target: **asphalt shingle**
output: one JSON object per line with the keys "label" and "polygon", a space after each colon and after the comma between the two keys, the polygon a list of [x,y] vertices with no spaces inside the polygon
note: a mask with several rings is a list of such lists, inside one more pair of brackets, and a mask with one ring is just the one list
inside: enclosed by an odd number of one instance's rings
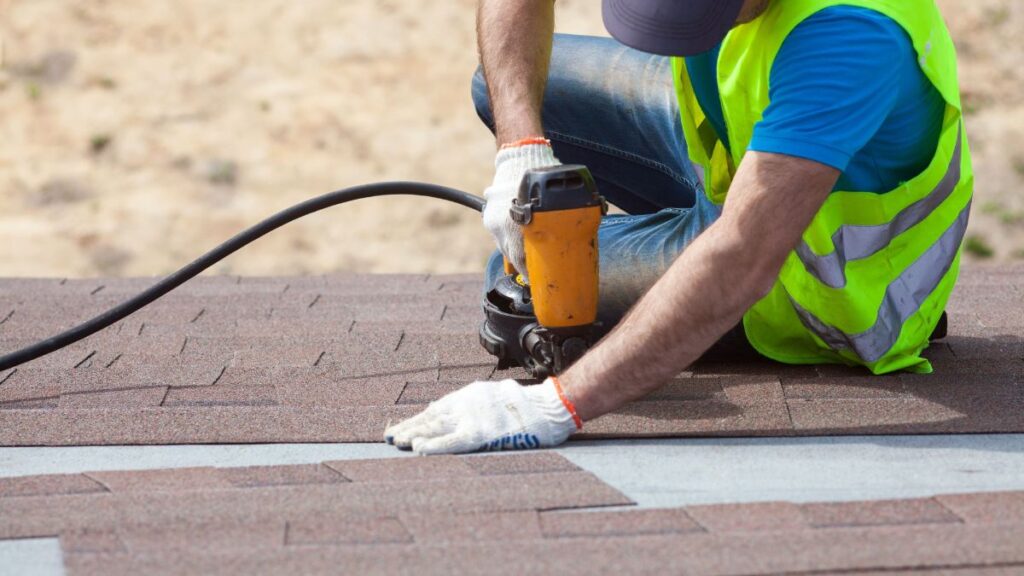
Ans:
{"label": "asphalt shingle", "polygon": [[[481,284],[475,276],[378,275],[271,278],[199,277],[119,324],[63,350],[0,375],[0,445],[332,441],[380,441],[384,425],[420,411],[427,404],[473,380],[527,378],[521,368],[500,371],[478,342]],[[718,436],[980,432],[1024,432],[1024,290],[1024,265],[993,267],[965,267],[949,308],[950,336],[925,351],[937,369],[934,374],[873,377],[861,369],[839,366],[783,366],[726,343],[650,396],[587,424],[579,437]],[[100,311],[151,283],[153,279],[0,279],[0,349],[13,350]]]}
{"label": "asphalt shingle", "polygon": [[[329,574],[338,572],[443,574],[458,573],[552,573],[570,568],[577,573],[667,573],[743,575],[789,573],[891,573],[966,574],[1019,573],[1024,567],[1024,514],[1019,513],[1024,492],[947,495],[929,499],[852,502],[832,504],[753,503],[658,509],[628,509],[629,500],[588,473],[579,471],[556,453],[535,452],[511,455],[393,459],[260,468],[202,468],[20,478],[21,486],[51,486],[43,490],[0,493],[0,539],[60,535],[65,566],[70,574]],[[89,476],[102,479],[113,491],[74,492]],[[350,483],[335,472],[343,469],[354,477]],[[502,474],[479,474],[483,470],[500,470]]]}

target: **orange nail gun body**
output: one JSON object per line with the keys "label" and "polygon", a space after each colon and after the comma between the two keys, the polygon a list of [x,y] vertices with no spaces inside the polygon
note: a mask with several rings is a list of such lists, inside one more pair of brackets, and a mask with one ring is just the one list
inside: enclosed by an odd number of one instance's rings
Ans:
{"label": "orange nail gun body", "polygon": [[481,344],[497,357],[499,369],[519,365],[538,378],[560,373],[586,352],[593,342],[596,327],[599,277],[597,232],[602,217],[607,211],[607,204],[597,191],[592,177],[584,166],[564,165],[528,171],[524,177],[512,209],[512,218],[522,227],[529,286],[506,264],[506,273],[484,297],[485,320],[480,331]]}

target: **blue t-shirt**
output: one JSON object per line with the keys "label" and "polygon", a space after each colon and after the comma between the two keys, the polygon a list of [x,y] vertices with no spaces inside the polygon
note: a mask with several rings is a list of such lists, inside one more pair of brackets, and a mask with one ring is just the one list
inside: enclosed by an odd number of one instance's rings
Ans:
{"label": "blue t-shirt", "polygon": [[[843,172],[834,190],[888,192],[923,171],[931,161],[938,143],[945,107],[944,99],[919,68],[911,40],[899,23],[873,10],[847,6],[826,7],[797,26],[785,40],[770,70],[770,104],[755,129],[748,150],[802,157],[833,167]],[[718,47],[704,54],[685,58],[697,101],[724,143],[729,145],[717,83]]]}

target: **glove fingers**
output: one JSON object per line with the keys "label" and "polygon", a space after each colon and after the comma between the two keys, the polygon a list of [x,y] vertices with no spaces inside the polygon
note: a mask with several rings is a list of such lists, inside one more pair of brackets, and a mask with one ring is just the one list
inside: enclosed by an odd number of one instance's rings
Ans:
{"label": "glove fingers", "polygon": [[473,443],[464,435],[457,432],[431,438],[417,438],[413,440],[412,447],[413,451],[419,454],[425,455],[438,454],[450,454],[470,452],[477,450],[479,447],[477,443]]}
{"label": "glove fingers", "polygon": [[407,436],[408,432],[420,426],[425,422],[432,417],[429,413],[429,409],[412,417],[393,425],[387,427],[384,433],[385,442],[389,444],[396,444],[396,438]]}
{"label": "glove fingers", "polygon": [[525,260],[525,251],[521,234],[514,237],[509,237],[499,247],[502,253],[515,268],[517,272],[523,275],[524,280],[528,282],[528,278]]}
{"label": "glove fingers", "polygon": [[443,435],[449,432],[448,419],[429,408],[419,415],[399,425],[398,429],[394,430],[391,436],[391,443],[403,450],[412,447],[414,441],[419,438],[431,438]]}
{"label": "glove fingers", "polygon": [[528,278],[525,260],[525,252],[521,235],[517,239],[510,241],[506,252],[506,256],[513,265],[518,273],[522,274],[524,279],[528,282]]}
{"label": "glove fingers", "polygon": [[510,219],[509,210],[512,204],[511,196],[515,194],[515,187],[492,187],[485,190],[484,195],[487,199],[483,215],[484,224],[494,238],[499,249],[517,271],[526,277],[525,254],[521,227]]}

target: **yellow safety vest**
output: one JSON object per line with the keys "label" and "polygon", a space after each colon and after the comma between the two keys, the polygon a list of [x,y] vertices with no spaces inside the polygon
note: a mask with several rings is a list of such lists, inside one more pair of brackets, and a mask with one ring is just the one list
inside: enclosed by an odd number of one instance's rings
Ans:
{"label": "yellow safety vest", "polygon": [[784,40],[797,25],[820,10],[838,5],[863,7],[884,14],[902,26],[912,40],[921,69],[946,101],[944,123],[933,160],[921,174],[886,193],[833,191],[806,230],[798,247],[790,253],[771,292],[743,316],[748,341],[764,356],[791,364],[840,363],[865,366],[876,374],[901,370],[931,372],[931,365],[919,355],[926,348],[955,283],[959,267],[961,243],[967,224],[974,183],[969,148],[963,126],[955,47],[934,0],[773,0],[764,14],[752,22],[734,28],[723,41],[717,65],[718,85],[731,149],[727,151],[698,104],[683,59],[672,59],[685,137],[691,160],[704,168],[706,194],[713,203],[722,204],[758,123],[769,103],[769,80],[772,64]]}

